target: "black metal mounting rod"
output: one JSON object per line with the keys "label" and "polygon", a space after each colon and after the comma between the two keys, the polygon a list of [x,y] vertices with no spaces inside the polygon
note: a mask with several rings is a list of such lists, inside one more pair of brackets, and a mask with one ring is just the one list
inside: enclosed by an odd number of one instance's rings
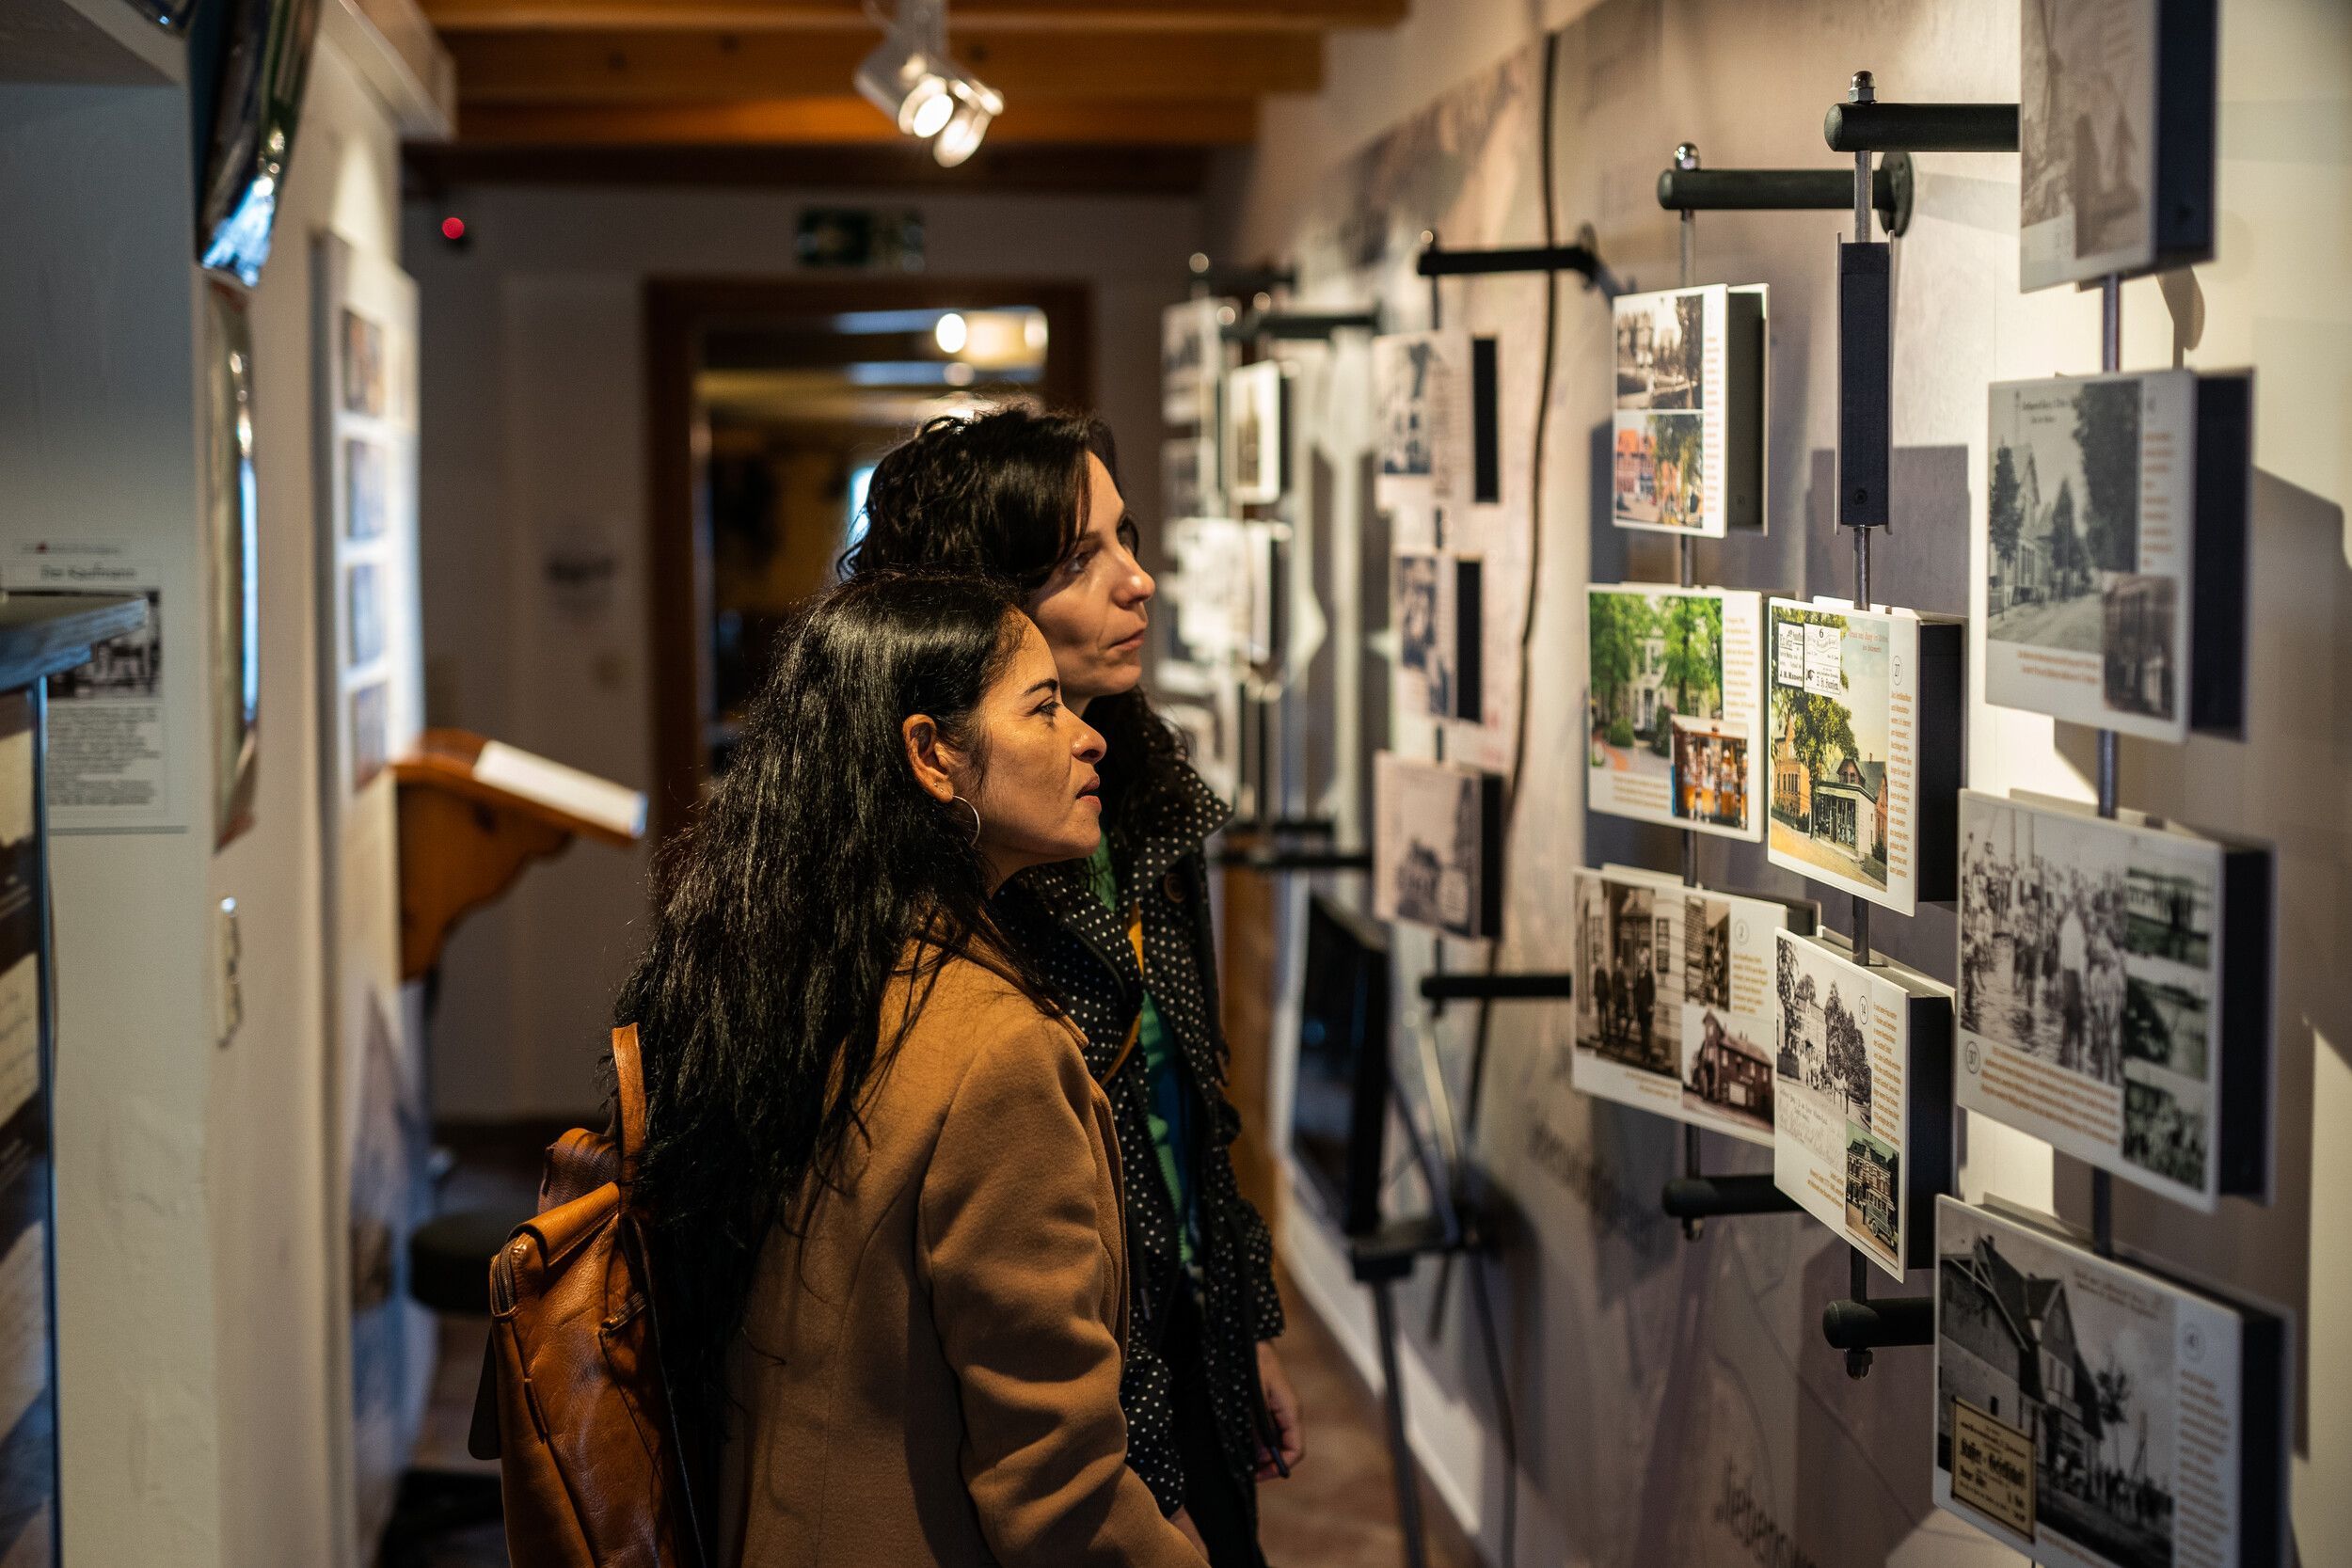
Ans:
{"label": "black metal mounting rod", "polygon": [[1223,831],[1234,834],[1289,834],[1327,839],[1336,832],[1337,820],[1328,816],[1301,816],[1266,819],[1253,818],[1237,818],[1228,823]]}
{"label": "black metal mounting rod", "polygon": [[1424,231],[1424,245],[1415,267],[1419,276],[1429,277],[1570,271],[1578,274],[1611,299],[1627,289],[1598,254],[1594,230],[1588,223],[1581,228],[1575,244],[1565,245],[1457,249],[1444,247],[1433,234]]}
{"label": "black metal mounting rod", "polygon": [[1831,150],[1848,153],[1873,151],[2017,151],[2019,144],[2019,111],[2016,103],[1917,103],[1881,102],[1833,103],[1824,119],[1824,136]]}
{"label": "black metal mounting rod", "polygon": [[1280,288],[1295,287],[1296,279],[1295,267],[1264,265],[1253,267],[1216,267],[1205,253],[1195,253],[1189,259],[1188,266],[1191,277],[1215,295],[1248,298]]}
{"label": "black metal mounting rod", "polygon": [[1217,864],[1266,873],[1319,871],[1369,871],[1373,865],[1370,850],[1308,849],[1276,849],[1235,847],[1219,849],[1216,857]]}
{"label": "black metal mounting rod", "polygon": [[1866,1353],[1887,1348],[1931,1345],[1934,1340],[1934,1299],[1930,1296],[1835,1300],[1824,1307],[1821,1320],[1824,1338],[1833,1348],[1849,1353]]}
{"label": "black metal mounting rod", "polygon": [[[1668,167],[1658,176],[1657,194],[1660,208],[1679,213],[1711,212],[1795,211],[1851,212],[1855,179],[1851,169],[1720,169]],[[1894,151],[1883,158],[1873,173],[1873,203],[1890,232],[1900,235],[1907,230],[1912,205],[1913,171],[1908,153]]]}
{"label": "black metal mounting rod", "polygon": [[1668,1217],[1687,1221],[1727,1216],[1770,1214],[1800,1212],[1800,1205],[1778,1188],[1771,1175],[1720,1175],[1678,1178],[1666,1182],[1661,1195],[1661,1210]]}
{"label": "black metal mounting rod", "polygon": [[1339,331],[1352,329],[1376,333],[1381,325],[1377,309],[1352,311],[1323,311],[1253,309],[1242,314],[1235,323],[1222,330],[1228,341],[1253,341],[1268,339],[1289,341],[1327,340]]}
{"label": "black metal mounting rod", "polygon": [[1420,994],[1426,1000],[1440,1002],[1452,1000],[1564,1000],[1572,997],[1575,977],[1572,974],[1534,972],[1487,974],[1472,971],[1424,975],[1420,982]]}

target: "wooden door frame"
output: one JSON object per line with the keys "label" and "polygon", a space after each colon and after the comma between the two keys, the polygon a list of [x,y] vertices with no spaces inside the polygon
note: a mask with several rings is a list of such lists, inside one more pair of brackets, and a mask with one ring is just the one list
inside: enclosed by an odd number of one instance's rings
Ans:
{"label": "wooden door frame", "polygon": [[1089,284],[1066,280],[863,277],[803,280],[649,278],[643,298],[648,389],[648,621],[652,761],[651,826],[660,843],[687,823],[705,776],[705,712],[713,686],[705,623],[710,587],[709,542],[696,523],[692,444],[693,382],[703,331],[715,323],[771,315],[893,309],[1038,308],[1044,312],[1051,336],[1040,400],[1055,407],[1092,406],[1093,291]]}

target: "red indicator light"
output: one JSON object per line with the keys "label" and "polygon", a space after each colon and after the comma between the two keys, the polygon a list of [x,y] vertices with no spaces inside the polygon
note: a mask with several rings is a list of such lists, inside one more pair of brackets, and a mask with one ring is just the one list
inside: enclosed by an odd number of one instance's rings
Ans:
{"label": "red indicator light", "polygon": [[440,222],[440,232],[444,239],[453,243],[460,242],[466,237],[467,226],[463,218],[455,215],[449,215]]}

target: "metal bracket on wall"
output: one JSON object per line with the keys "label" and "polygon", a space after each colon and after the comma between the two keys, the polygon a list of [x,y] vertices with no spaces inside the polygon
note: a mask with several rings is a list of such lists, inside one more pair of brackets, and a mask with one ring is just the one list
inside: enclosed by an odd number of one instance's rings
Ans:
{"label": "metal bracket on wall", "polygon": [[1253,307],[1222,330],[1228,341],[1254,342],[1265,340],[1300,341],[1325,341],[1343,330],[1359,330],[1376,334],[1380,329],[1380,316],[1376,309],[1350,311],[1321,311]]}
{"label": "metal bracket on wall", "polygon": [[1830,150],[1841,152],[2015,152],[2019,146],[2019,106],[2015,103],[1911,103],[1868,101],[1834,103],[1826,112],[1823,133]]}
{"label": "metal bracket on wall", "polygon": [[1295,287],[1297,274],[1294,267],[1264,265],[1253,267],[1216,268],[1206,254],[1196,252],[1188,260],[1188,271],[1195,292],[1219,297],[1248,298]]}
{"label": "metal bracket on wall", "polygon": [[1574,975],[1567,974],[1536,972],[1491,974],[1466,972],[1457,974],[1438,973],[1425,975],[1419,982],[1419,994],[1432,1005],[1432,1012],[1441,1011],[1447,1001],[1459,1000],[1526,1001],[1566,1000],[1573,996]]}
{"label": "metal bracket on wall", "polygon": [[1779,1188],[1771,1175],[1701,1175],[1674,1179],[1664,1184],[1660,1204],[1666,1216],[1690,1224],[1708,1218],[1799,1212],[1802,1207]]}
{"label": "metal bracket on wall", "polygon": [[[1660,173],[1657,184],[1658,205],[1670,212],[1851,211],[1855,178],[1850,169],[1718,169],[1670,167]],[[1911,219],[1914,186],[1913,166],[1908,153],[1897,150],[1881,160],[1873,176],[1873,204],[1890,233],[1903,235]]]}
{"label": "metal bracket on wall", "polygon": [[1595,228],[1588,223],[1580,228],[1576,243],[1569,245],[1470,249],[1447,249],[1430,236],[1416,263],[1417,275],[1425,277],[1566,271],[1578,274],[1611,300],[1631,286],[1616,277],[1597,252]]}

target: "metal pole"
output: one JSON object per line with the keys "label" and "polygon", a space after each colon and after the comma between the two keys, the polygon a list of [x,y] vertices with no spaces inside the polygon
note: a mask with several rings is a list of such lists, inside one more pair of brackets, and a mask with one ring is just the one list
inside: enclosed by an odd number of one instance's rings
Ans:
{"label": "metal pole", "polygon": [[1427,1568],[1427,1556],[1419,1504],[1417,1469],[1407,1442],[1405,1402],[1397,1346],[1397,1327],[1391,1281],[1383,1279],[1372,1284],[1379,1354],[1384,1382],[1384,1404],[1396,1496],[1399,1527],[1406,1568]]}
{"label": "metal pole", "polygon": [[[2116,817],[2119,808],[2119,738],[2115,730],[2102,729],[2096,732],[2096,789],[2098,816],[2106,818]],[[2102,371],[2112,374],[2121,369],[2121,276],[2111,274],[2102,280]],[[2113,1257],[2112,1177],[2105,1170],[2091,1171],[2091,1209],[2094,1250],[2102,1257]]]}
{"label": "metal pole", "polygon": [[[1871,153],[1865,150],[1855,152],[1854,213],[1854,243],[1867,245],[1873,240]],[[1870,530],[1863,525],[1853,528],[1853,553],[1856,609],[1867,612],[1870,608]],[[1856,895],[1851,906],[1852,944],[1855,961],[1866,966],[1871,963],[1870,907],[1867,901]],[[1874,77],[1869,71],[1861,71],[1851,77],[1849,103],[1867,103],[1875,101]],[[1862,1299],[1863,1263],[1859,1252],[1855,1254],[1856,1300]]]}

